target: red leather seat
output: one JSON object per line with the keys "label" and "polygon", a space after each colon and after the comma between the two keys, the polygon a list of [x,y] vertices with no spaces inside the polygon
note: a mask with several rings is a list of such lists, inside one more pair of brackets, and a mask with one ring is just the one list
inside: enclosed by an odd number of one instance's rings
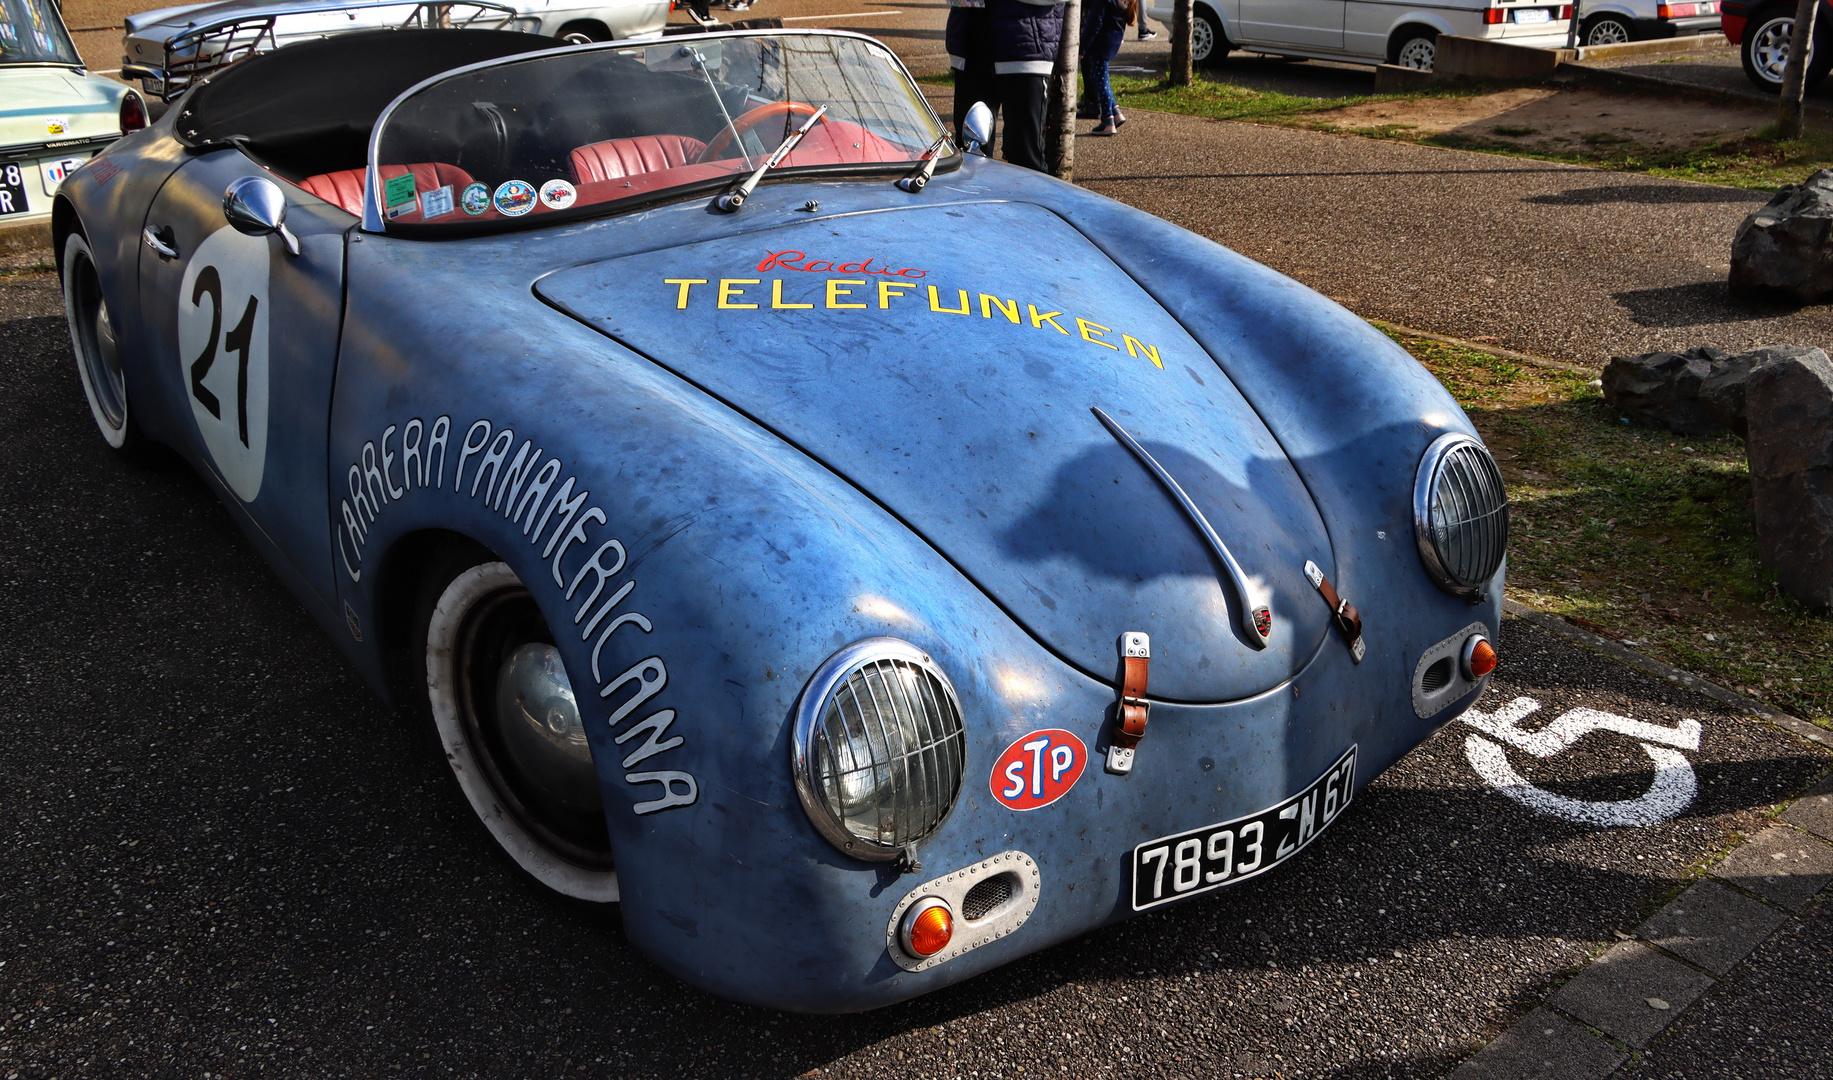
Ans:
{"label": "red leather seat", "polygon": [[[319,198],[341,208],[354,215],[361,215],[363,203],[363,185],[367,169],[359,168],[310,176],[299,182],[298,186]],[[424,163],[409,165],[382,165],[383,181],[413,172],[417,192],[425,192],[449,185],[453,187],[455,196],[474,180],[462,169],[442,163]]]}
{"label": "red leather seat", "polygon": [[705,147],[705,143],[692,138],[676,135],[651,135],[609,140],[580,147],[571,152],[571,165],[577,183],[582,184],[622,178],[680,167],[695,162]]}

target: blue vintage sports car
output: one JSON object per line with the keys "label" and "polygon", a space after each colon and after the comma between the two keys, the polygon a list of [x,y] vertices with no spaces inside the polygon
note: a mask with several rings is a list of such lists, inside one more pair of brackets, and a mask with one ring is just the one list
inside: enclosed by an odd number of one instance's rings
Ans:
{"label": "blue vintage sports car", "polygon": [[630,940],[668,970],[715,993],[786,1010],[857,1011],[915,996],[1128,916],[1265,875],[1341,816],[1359,789],[1475,700],[1494,664],[1508,511],[1497,468],[1452,398],[1396,345],[1317,293],[1172,225],[1046,176],[1009,167],[955,146],[895,56],[870,38],[834,32],[737,32],[555,50],[514,32],[404,30],[354,34],[256,55],[192,89],[159,123],[116,144],[63,183],[53,218],[75,355],[97,427],[124,454],[164,443],[203,474],[259,549],[378,692],[431,717],[463,793],[509,858],[545,887],[584,901],[618,902]]}

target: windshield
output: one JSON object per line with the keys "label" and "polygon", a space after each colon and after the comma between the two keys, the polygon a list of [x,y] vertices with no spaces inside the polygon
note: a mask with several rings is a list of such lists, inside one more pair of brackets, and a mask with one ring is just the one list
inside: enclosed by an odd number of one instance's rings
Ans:
{"label": "windshield", "polygon": [[47,0],[0,0],[0,64],[55,64],[81,66],[82,62],[61,20]]}
{"label": "windshield", "polygon": [[759,166],[781,142],[824,106],[828,109],[775,172],[838,171],[905,166],[923,157],[942,129],[903,69],[883,46],[863,38],[814,32],[739,36],[693,36],[640,46],[575,49],[502,62],[445,78],[403,100],[383,118],[371,164],[380,164],[382,213],[389,231],[507,224],[527,214],[588,215],[694,188],[714,189]]}

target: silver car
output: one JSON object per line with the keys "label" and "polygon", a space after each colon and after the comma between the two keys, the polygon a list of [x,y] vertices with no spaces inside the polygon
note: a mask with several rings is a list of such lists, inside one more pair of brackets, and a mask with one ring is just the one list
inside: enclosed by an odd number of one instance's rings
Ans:
{"label": "silver car", "polygon": [[660,37],[671,7],[671,0],[280,0],[229,0],[151,10],[127,17],[124,23],[122,78],[139,78],[147,95],[172,101],[197,79],[249,55],[300,42],[352,31],[402,27],[437,27],[512,30],[550,36],[574,43]]}
{"label": "silver car", "polygon": [[1580,44],[1587,46],[1618,44],[1638,40],[1665,38],[1718,32],[1721,21],[1718,0],[1704,0],[1670,3],[1657,0],[1585,0],[1580,6]]}

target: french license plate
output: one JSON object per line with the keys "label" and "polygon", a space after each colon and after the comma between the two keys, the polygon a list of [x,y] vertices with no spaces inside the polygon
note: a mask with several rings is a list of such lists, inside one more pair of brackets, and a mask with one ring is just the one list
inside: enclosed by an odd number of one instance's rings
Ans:
{"label": "french license plate", "polygon": [[23,167],[17,162],[0,162],[0,216],[27,212],[27,206]]}
{"label": "french license plate", "polygon": [[1340,815],[1352,798],[1357,748],[1353,744],[1332,767],[1301,793],[1255,814],[1139,844],[1132,853],[1132,905],[1135,912],[1219,888],[1259,875],[1298,853]]}
{"label": "french license plate", "polygon": [[1536,24],[1547,23],[1551,21],[1551,11],[1544,8],[1526,8],[1524,9],[1516,9],[1514,13],[1516,24]]}

